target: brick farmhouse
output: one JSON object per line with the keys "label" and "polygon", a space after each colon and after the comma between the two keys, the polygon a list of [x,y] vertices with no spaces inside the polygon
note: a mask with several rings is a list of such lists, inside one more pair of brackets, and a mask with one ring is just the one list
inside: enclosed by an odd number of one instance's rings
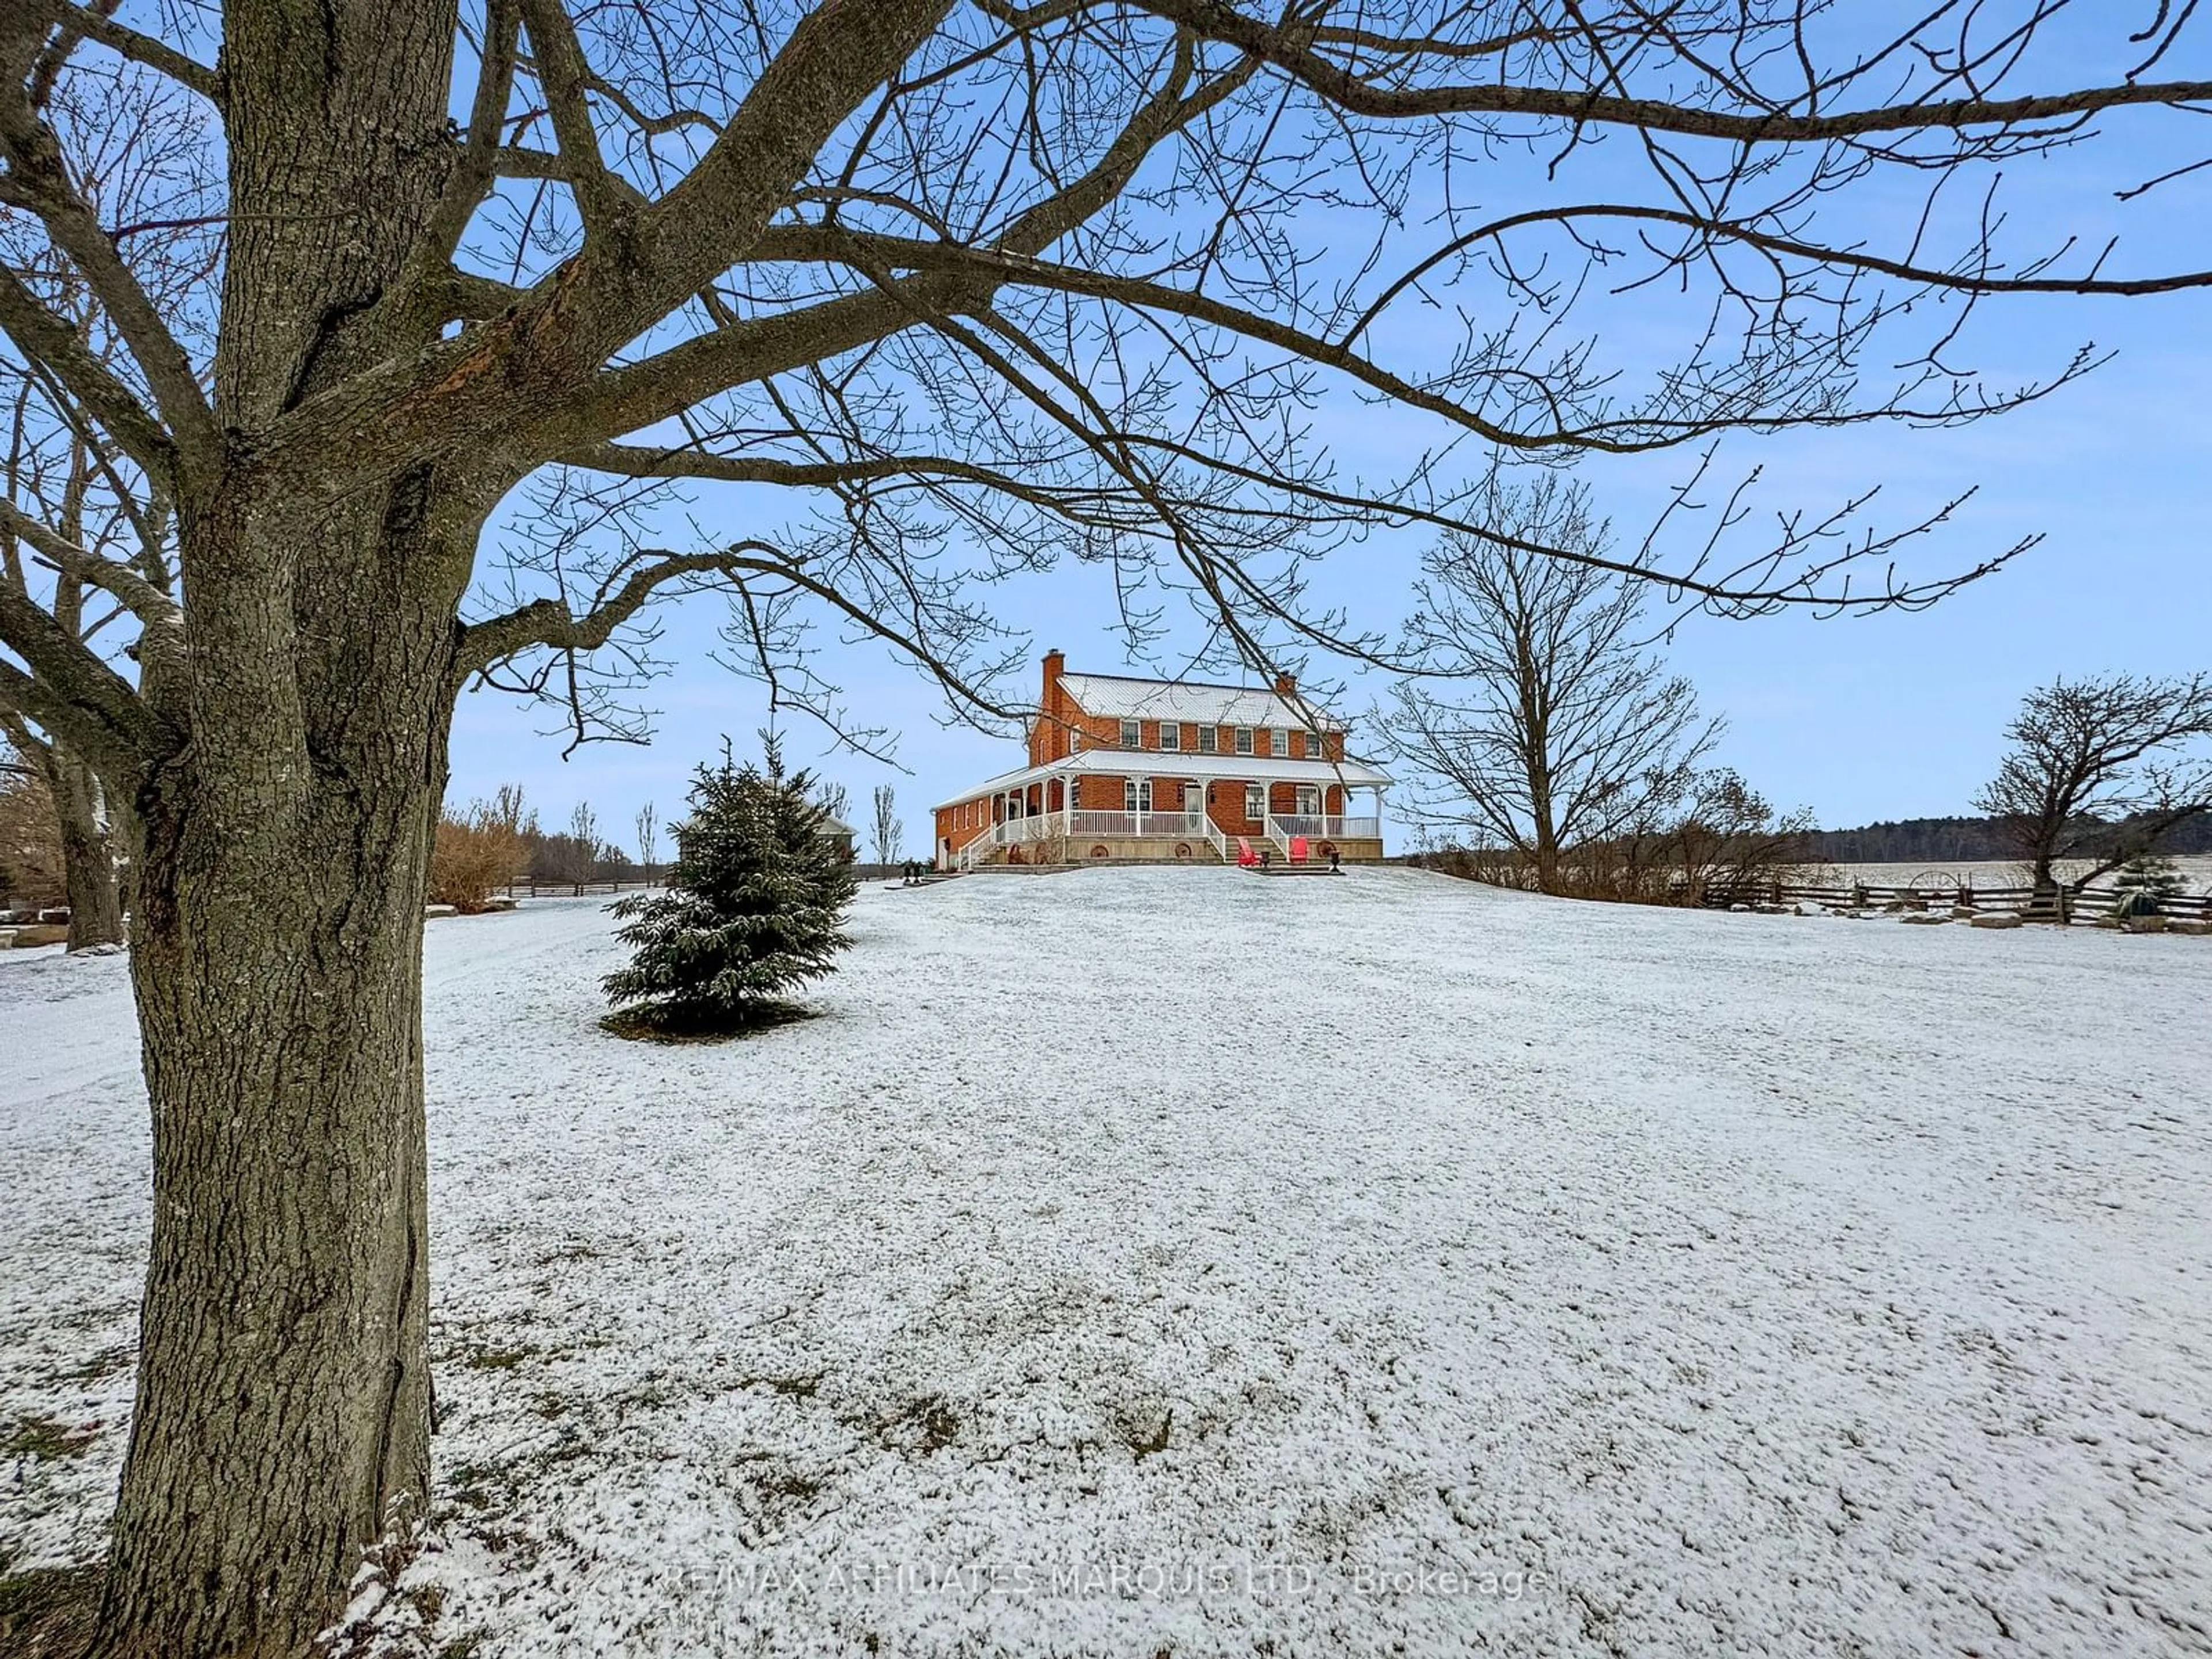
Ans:
{"label": "brick farmhouse", "polygon": [[[1389,776],[1345,753],[1345,725],[1298,695],[1288,675],[1267,690],[1066,672],[1061,653],[1044,654],[1041,702],[1028,722],[1028,764],[985,781],[935,809],[934,862],[942,869],[994,863],[1068,863],[1098,859],[1236,861],[1239,838],[1285,859],[1300,842],[1309,858],[1368,861],[1382,858],[1381,806]],[[1352,815],[1353,791],[1369,794],[1365,816]]]}

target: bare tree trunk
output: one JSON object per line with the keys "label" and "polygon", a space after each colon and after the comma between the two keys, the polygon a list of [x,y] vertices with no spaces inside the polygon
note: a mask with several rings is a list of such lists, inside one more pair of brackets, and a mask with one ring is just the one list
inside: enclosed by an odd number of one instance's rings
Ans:
{"label": "bare tree trunk", "polygon": [[[131,1440],[120,1484],[96,1654],[167,1659],[295,1659],[340,1610],[364,1551],[425,1510],[431,1412],[420,954],[432,827],[447,784],[447,737],[459,680],[457,611],[487,505],[513,480],[484,453],[410,469],[322,510],[302,506],[283,473],[229,478],[179,520],[179,566],[194,617],[181,722],[140,787],[131,963],[154,1127],[154,1219]],[[363,366],[415,348],[436,325],[392,294],[446,175],[453,11],[439,0],[333,8],[313,0],[250,0],[226,9],[227,116],[234,222],[216,367],[216,415],[239,429],[272,421]]]}
{"label": "bare tree trunk", "polygon": [[91,769],[55,744],[52,770],[55,782],[53,795],[61,834],[66,896],[70,913],[66,949],[75,951],[123,942],[122,900],[101,785]]}
{"label": "bare tree trunk", "polygon": [[[246,688],[222,676],[242,653],[216,648],[191,744],[146,793],[131,957],[154,1128],[154,1224],[131,1441],[121,1484],[98,1653],[181,1659],[297,1655],[337,1610],[367,1546],[421,1516],[427,1504],[431,1398],[427,1350],[428,1267],[420,955],[432,822],[443,793],[453,678],[450,594],[440,591],[404,621],[361,608],[335,659],[299,664],[306,752],[289,756],[234,698]],[[424,553],[389,506],[364,524],[387,575]],[[323,591],[314,609],[334,629],[346,620]]]}

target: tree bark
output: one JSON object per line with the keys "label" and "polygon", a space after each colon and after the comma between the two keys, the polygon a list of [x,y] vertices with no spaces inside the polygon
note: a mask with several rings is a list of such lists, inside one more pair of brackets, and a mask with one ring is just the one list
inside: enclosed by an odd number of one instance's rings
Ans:
{"label": "tree bark", "polygon": [[[447,464],[418,465],[321,512],[301,506],[314,480],[224,463],[179,503],[179,565],[193,616],[185,678],[137,789],[131,966],[154,1130],[154,1221],[131,1437],[120,1485],[95,1654],[178,1659],[295,1659],[339,1612],[365,1552],[424,1512],[431,1424],[420,954],[433,822],[446,786],[447,730],[459,681],[458,609],[485,512],[513,478],[483,447]],[[233,222],[215,375],[215,411],[225,432],[255,431],[363,367],[421,348],[436,322],[394,296],[454,158],[446,125],[455,16],[450,0],[248,0],[226,9],[226,122]]]}
{"label": "tree bark", "polygon": [[66,898],[70,912],[66,948],[71,951],[124,942],[121,894],[102,786],[90,767],[70,755],[56,742],[52,769],[54,803],[60,828]]}
{"label": "tree bark", "polygon": [[394,608],[392,589],[453,561],[420,532],[419,502],[402,498],[328,525],[327,565],[360,575],[299,596],[313,649],[292,655],[306,740],[297,751],[245,717],[240,662],[294,636],[286,617],[265,617],[263,635],[207,653],[191,741],[143,792],[131,961],[154,1130],[154,1223],[131,1439],[120,1488],[97,1654],[199,1659],[298,1656],[337,1611],[365,1549],[419,1519],[427,1506],[431,1418],[420,953],[432,824],[446,785],[446,740],[456,683],[450,580],[422,583],[417,603]]}

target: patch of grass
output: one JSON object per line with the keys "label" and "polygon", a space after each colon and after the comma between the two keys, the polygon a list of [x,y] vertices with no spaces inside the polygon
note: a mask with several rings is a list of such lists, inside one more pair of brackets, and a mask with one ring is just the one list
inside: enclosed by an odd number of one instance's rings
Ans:
{"label": "patch of grass", "polygon": [[64,1383],[89,1383],[128,1371],[135,1364],[137,1355],[136,1345],[124,1344],[106,1350],[78,1365],[48,1374],[50,1382]]}
{"label": "patch of grass", "polygon": [[1165,1414],[1155,1432],[1143,1432],[1133,1424],[1124,1424],[1123,1436],[1135,1462],[1140,1463],[1147,1457],[1164,1451],[1169,1445],[1173,1414],[1171,1407]]}
{"label": "patch of grass", "polygon": [[811,1399],[817,1395],[824,1374],[817,1373],[810,1375],[788,1376],[752,1375],[738,1378],[732,1386],[741,1389],[763,1386],[777,1396]]}
{"label": "patch of grass", "polygon": [[101,1568],[35,1569],[0,1578],[0,1652],[14,1659],[78,1659],[90,1646],[103,1577]]}
{"label": "patch of grass", "polygon": [[472,1350],[463,1357],[462,1363],[471,1369],[483,1370],[506,1371],[514,1370],[532,1356],[532,1351],[526,1348]]}
{"label": "patch of grass", "polygon": [[74,1428],[52,1419],[27,1417],[19,1419],[14,1429],[0,1443],[0,1459],[30,1458],[41,1462],[58,1461],[80,1455],[92,1444],[97,1435],[98,1425]]}
{"label": "patch of grass", "polygon": [[731,1041],[777,1027],[817,1018],[815,1011],[789,1003],[763,1001],[737,1013],[707,1012],[688,1006],[645,1004],[610,1012],[599,1022],[602,1029],[623,1039],[672,1044],[706,1044]]}
{"label": "patch of grass", "polygon": [[932,1395],[915,1399],[875,1425],[879,1440],[890,1449],[918,1451],[927,1456],[957,1440],[963,1423],[959,1416],[942,1396]]}

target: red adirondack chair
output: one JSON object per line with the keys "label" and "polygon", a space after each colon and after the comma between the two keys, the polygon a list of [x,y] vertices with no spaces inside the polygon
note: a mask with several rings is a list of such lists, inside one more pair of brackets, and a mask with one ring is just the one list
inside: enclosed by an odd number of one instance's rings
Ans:
{"label": "red adirondack chair", "polygon": [[1238,854],[1237,862],[1240,866],[1249,867],[1257,866],[1259,860],[1248,838],[1240,836],[1237,839]]}
{"label": "red adirondack chair", "polygon": [[1293,864],[1307,862],[1309,853],[1309,841],[1304,835],[1291,837],[1289,845],[1289,858]]}

